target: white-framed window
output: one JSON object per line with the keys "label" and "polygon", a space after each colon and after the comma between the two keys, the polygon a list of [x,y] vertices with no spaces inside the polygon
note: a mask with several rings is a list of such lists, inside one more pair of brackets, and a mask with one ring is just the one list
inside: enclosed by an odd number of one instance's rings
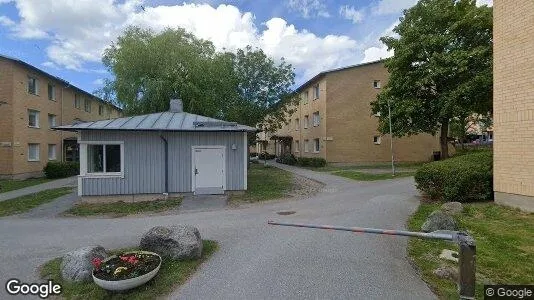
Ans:
{"label": "white-framed window", "polygon": [[381,144],[381,137],[379,136],[374,136],[373,139],[374,144],[379,145]]}
{"label": "white-framed window", "polygon": [[74,104],[75,108],[80,109],[81,107],[81,99],[80,95],[76,94],[75,93],[74,100]]}
{"label": "white-framed window", "polygon": [[304,140],[304,152],[307,152],[305,153],[309,152],[309,140]]}
{"label": "white-framed window", "polygon": [[104,106],[100,104],[99,107],[98,111],[99,115],[103,115],[104,113]]}
{"label": "white-framed window", "polygon": [[299,140],[295,140],[295,152],[300,152],[300,145]]}
{"label": "white-framed window", "polygon": [[379,89],[381,88],[381,84],[380,80],[374,80],[373,82],[373,86],[375,89]]}
{"label": "white-framed window", "polygon": [[313,127],[316,127],[320,125],[320,116],[318,111],[316,112],[314,112],[312,118],[313,116]]}
{"label": "white-framed window", "polygon": [[84,98],[84,110],[87,112],[91,112],[91,100],[88,98]]}
{"label": "white-framed window", "polygon": [[303,100],[303,104],[307,104],[309,99],[309,91],[307,90],[303,92],[301,98]]}
{"label": "white-framed window", "polygon": [[319,84],[316,84],[314,87],[314,100],[319,99],[320,93],[320,88]]}
{"label": "white-framed window", "polygon": [[307,129],[309,125],[309,117],[310,116],[306,115],[304,117],[304,128]]}
{"label": "white-framed window", "polygon": [[54,101],[56,100],[56,92],[55,85],[51,84],[53,83],[48,83],[48,99]]}
{"label": "white-framed window", "polygon": [[52,114],[48,114],[48,123],[50,128],[54,127],[55,125],[56,127],[56,115]]}
{"label": "white-framed window", "polygon": [[56,144],[48,144],[48,160],[55,160],[57,159],[56,154]]}
{"label": "white-framed window", "polygon": [[38,95],[39,95],[39,82],[37,78],[30,76],[28,76],[28,83],[27,90],[29,94]]}
{"label": "white-framed window", "polygon": [[124,143],[115,141],[97,142],[88,142],[80,141],[80,168],[81,166],[80,174],[87,176],[119,176],[124,177]]}
{"label": "white-framed window", "polygon": [[321,139],[317,138],[313,140],[314,146],[314,152],[316,153],[320,152],[320,140]]}
{"label": "white-framed window", "polygon": [[35,128],[39,128],[39,111],[30,109],[29,111],[28,109],[28,127]]}
{"label": "white-framed window", "polygon": [[298,131],[300,126],[300,122],[299,118],[296,118],[295,121],[295,130]]}
{"label": "white-framed window", "polygon": [[39,161],[39,159],[40,145],[36,143],[29,143],[28,146],[28,161]]}

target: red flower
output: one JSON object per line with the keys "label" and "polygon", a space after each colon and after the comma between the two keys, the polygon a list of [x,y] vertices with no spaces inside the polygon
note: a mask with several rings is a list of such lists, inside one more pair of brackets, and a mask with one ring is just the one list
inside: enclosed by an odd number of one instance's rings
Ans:
{"label": "red flower", "polygon": [[100,266],[102,262],[102,259],[96,257],[92,259],[92,263],[95,268],[95,269],[99,269]]}

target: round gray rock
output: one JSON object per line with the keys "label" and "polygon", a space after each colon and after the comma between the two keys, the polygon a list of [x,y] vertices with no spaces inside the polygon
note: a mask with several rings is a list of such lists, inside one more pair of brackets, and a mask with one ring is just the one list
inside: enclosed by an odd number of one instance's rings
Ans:
{"label": "round gray rock", "polygon": [[463,208],[462,203],[458,202],[446,202],[448,203],[444,203],[441,207],[441,210],[446,213],[451,215],[455,215],[460,214],[463,210]]}
{"label": "round gray rock", "polygon": [[454,281],[457,281],[458,277],[458,271],[456,268],[445,266],[444,268],[443,266],[438,268],[433,271],[433,274],[439,278],[444,279],[450,279]]}
{"label": "round gray rock", "polygon": [[420,229],[425,232],[430,232],[438,230],[457,230],[458,228],[457,224],[454,218],[440,210],[437,210],[431,213]]}
{"label": "round gray rock", "polygon": [[197,259],[201,257],[202,251],[202,240],[198,229],[192,226],[184,225],[176,225],[169,227],[157,226],[152,228],[141,237],[140,246],[141,249],[154,252],[162,256],[177,259]]}
{"label": "round gray rock", "polygon": [[61,275],[65,280],[78,282],[85,281],[92,281],[92,272],[93,268],[92,261],[95,258],[105,259],[108,256],[105,250],[102,246],[89,246],[87,247],[80,248],[66,254],[63,258],[60,267]]}

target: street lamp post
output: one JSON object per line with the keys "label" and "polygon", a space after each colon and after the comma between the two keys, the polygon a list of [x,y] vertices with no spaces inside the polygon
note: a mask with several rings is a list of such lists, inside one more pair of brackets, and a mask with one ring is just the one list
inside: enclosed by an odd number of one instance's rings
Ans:
{"label": "street lamp post", "polygon": [[390,105],[389,98],[387,99],[388,111],[389,124],[390,138],[390,142],[391,160],[392,176],[395,176],[395,171],[394,156],[393,139],[392,128],[391,109]]}

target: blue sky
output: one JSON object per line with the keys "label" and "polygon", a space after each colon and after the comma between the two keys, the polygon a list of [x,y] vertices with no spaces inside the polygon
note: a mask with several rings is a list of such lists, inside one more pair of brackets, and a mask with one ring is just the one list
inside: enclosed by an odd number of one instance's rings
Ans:
{"label": "blue sky", "polygon": [[[261,48],[269,55],[276,59],[283,57],[295,67],[298,85],[323,70],[374,60],[391,55],[378,39],[384,35],[390,35],[403,10],[415,4],[416,0],[303,0],[272,1],[268,0],[209,0],[199,1],[141,0],[0,0],[0,54],[11,56],[25,61],[91,92],[100,87],[103,78],[110,77],[99,60],[102,52],[130,24],[160,30],[166,27],[183,27],[198,36],[212,41],[218,49],[236,50],[249,44]],[[491,4],[491,0],[478,0],[478,2]]]}

